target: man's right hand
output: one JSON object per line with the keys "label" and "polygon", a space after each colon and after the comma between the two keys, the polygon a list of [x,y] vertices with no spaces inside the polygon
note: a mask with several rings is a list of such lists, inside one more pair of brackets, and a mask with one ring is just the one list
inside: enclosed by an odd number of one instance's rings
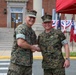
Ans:
{"label": "man's right hand", "polygon": [[40,51],[40,47],[39,49],[38,45],[33,45],[32,44],[31,49],[32,52],[39,51]]}

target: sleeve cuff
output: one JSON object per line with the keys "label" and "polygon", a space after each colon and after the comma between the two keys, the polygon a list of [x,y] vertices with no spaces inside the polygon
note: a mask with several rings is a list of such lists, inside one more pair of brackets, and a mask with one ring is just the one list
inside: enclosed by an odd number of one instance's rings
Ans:
{"label": "sleeve cuff", "polygon": [[63,45],[68,43],[68,41],[66,39],[62,41],[62,43]]}
{"label": "sleeve cuff", "polygon": [[23,34],[17,34],[16,37],[16,39],[23,38],[21,39],[25,39],[25,35]]}

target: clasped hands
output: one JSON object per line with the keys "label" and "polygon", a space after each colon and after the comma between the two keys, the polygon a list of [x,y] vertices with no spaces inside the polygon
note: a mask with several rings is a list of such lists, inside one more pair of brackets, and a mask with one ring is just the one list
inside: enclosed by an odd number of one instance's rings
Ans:
{"label": "clasped hands", "polygon": [[40,52],[40,47],[39,49],[38,45],[32,45],[31,48],[32,53],[33,52],[37,51]]}

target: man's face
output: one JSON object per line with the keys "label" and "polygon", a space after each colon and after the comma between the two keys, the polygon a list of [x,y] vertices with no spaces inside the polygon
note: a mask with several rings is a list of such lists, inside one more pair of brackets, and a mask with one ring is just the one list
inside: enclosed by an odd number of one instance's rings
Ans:
{"label": "man's face", "polygon": [[48,22],[44,22],[43,25],[44,29],[45,27],[45,30],[50,30],[52,27],[52,21]]}
{"label": "man's face", "polygon": [[26,24],[30,27],[35,23],[36,18],[35,17],[27,16],[25,20],[26,20]]}

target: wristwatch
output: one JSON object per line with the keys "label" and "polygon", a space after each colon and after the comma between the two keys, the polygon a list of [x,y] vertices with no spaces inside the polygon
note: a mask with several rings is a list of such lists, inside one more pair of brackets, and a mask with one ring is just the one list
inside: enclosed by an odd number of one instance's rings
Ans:
{"label": "wristwatch", "polygon": [[70,61],[70,58],[67,58],[65,59]]}

